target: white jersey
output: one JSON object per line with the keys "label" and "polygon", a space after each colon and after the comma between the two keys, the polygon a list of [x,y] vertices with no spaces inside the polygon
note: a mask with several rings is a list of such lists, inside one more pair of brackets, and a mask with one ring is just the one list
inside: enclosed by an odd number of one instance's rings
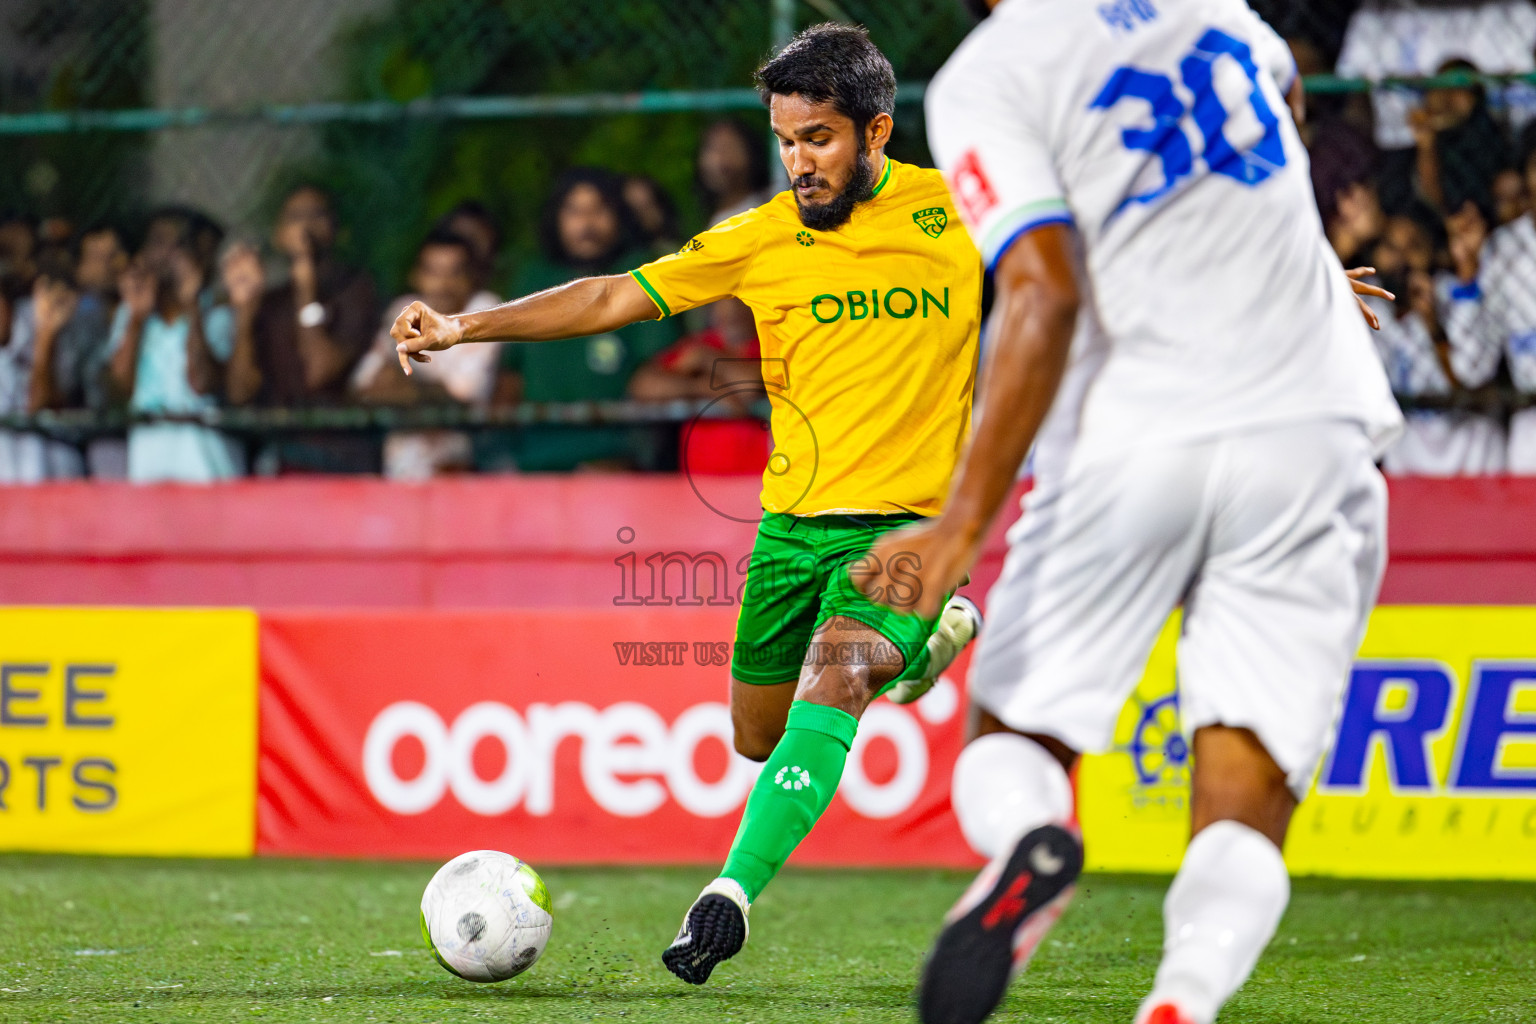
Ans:
{"label": "white jersey", "polygon": [[1141,444],[1192,441],[1299,420],[1339,418],[1360,422],[1379,451],[1398,433],[1402,420],[1343,271],[1326,241],[1311,189],[1308,159],[1283,99],[1296,71],[1284,42],[1240,0],[1007,0],[961,44],[929,88],[926,113],[931,147],[989,270],[1018,236],[1045,223],[1072,223],[1083,240],[1087,287],[1070,369],[1036,449],[1036,476],[1117,454]]}

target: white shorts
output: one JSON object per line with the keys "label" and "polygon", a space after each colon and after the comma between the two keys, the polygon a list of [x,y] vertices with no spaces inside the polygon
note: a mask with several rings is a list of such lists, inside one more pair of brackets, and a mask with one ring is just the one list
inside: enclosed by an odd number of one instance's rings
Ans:
{"label": "white shorts", "polygon": [[1332,731],[1337,704],[1377,594],[1385,562],[1386,489],[1363,428],[1344,421],[1314,421],[1182,445],[1151,446],[1066,473],[1063,482],[1031,491],[1009,536],[1010,548],[1000,579],[989,594],[986,626],[976,654],[970,686],[973,701],[1012,729],[1054,736],[1078,751],[1101,752],[1110,746],[1119,712],[1134,690],[1162,625],[1182,601],[1185,615],[1177,652],[1181,716],[1186,733],[1211,723],[1253,729],[1299,796],[1305,792]]}

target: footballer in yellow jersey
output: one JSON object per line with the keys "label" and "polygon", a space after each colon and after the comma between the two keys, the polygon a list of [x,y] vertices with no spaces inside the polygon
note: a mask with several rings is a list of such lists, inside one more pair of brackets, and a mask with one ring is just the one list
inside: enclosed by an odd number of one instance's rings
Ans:
{"label": "footballer in yellow jersey", "polygon": [[980,616],[965,598],[949,598],[936,620],[898,612],[856,587],[853,576],[879,572],[901,584],[900,554],[883,567],[868,563],[869,546],[887,531],[940,512],[968,432],[977,353],[982,268],[938,172],[899,163],[883,155],[893,126],[895,79],[889,63],[861,29],[828,23],[804,31],[757,71],[792,189],[691,239],[677,252],[622,275],[587,278],[483,311],[446,317],[418,302],[405,309],[392,328],[403,368],[458,343],[495,340],[524,342],[599,334],[638,320],[664,317],[733,295],[751,308],[756,323],[774,441],[762,492],[763,515],[744,587],[731,672],[731,706],[737,751],[764,764],[723,870],[693,904],[662,960],[675,975],[697,985],[745,944],[749,907],[831,802],[864,709],[883,692],[905,701],[919,697],[976,633]]}
{"label": "footballer in yellow jersey", "polygon": [[847,222],[820,232],[804,226],[794,197],[788,191],[691,239],[679,251],[630,272],[665,316],[733,295],[751,307],[757,327],[764,384],[772,407],[773,454],[764,477],[762,504],[766,511],[799,515],[894,513],[937,514],[968,430],[980,308],[981,273],[975,248],[954,213],[940,172],[886,160],[869,199],[855,206]]}

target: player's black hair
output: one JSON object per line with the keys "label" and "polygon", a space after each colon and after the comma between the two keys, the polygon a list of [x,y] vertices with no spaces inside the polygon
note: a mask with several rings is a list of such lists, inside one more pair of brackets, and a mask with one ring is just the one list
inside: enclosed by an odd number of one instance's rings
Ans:
{"label": "player's black hair", "polygon": [[422,252],[431,247],[454,247],[460,249],[472,274],[475,268],[477,259],[473,244],[462,235],[451,230],[444,226],[437,226],[428,232],[416,250],[418,260]]}
{"label": "player's black hair", "polygon": [[594,188],[617,218],[619,227],[618,236],[609,252],[593,264],[594,268],[607,266],[626,250],[634,245],[639,233],[634,217],[622,195],[622,178],[613,172],[593,167],[574,167],[560,175],[543,207],[539,228],[539,239],[545,255],[553,262],[569,266],[577,265],[565,250],[559,231],[560,212],[570,193],[579,186],[588,185]]}
{"label": "player's black hair", "polygon": [[893,114],[896,86],[894,70],[884,54],[871,42],[864,27],[828,22],[805,29],[758,69],[755,77],[761,98],[766,104],[772,95],[800,95],[813,102],[830,102],[835,109],[851,120],[860,137],[876,114]]}
{"label": "player's black hair", "polygon": [[987,18],[991,12],[991,6],[987,0],[959,0],[960,6],[968,13],[979,22]]}

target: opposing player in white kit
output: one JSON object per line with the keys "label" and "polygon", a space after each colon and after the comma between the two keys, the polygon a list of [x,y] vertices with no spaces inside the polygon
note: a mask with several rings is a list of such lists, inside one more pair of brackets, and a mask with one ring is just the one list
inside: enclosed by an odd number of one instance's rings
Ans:
{"label": "opposing player in white kit", "polygon": [[1081,751],[1104,751],[1163,622],[1180,603],[1185,610],[1178,654],[1182,722],[1193,734],[1192,840],[1165,902],[1165,954],[1138,1024],[1207,1024],[1251,971],[1288,902],[1289,882],[1279,847],[1321,755],[1384,568],[1386,494],[1373,460],[1402,424],[1344,271],[1326,242],[1311,190],[1307,155],[1285,106],[1296,73],[1285,44],[1239,0],[1003,0],[948,61],[927,95],[930,144],[997,285],[979,420],[942,516],[884,538],[871,552],[882,566],[904,551],[920,558],[918,612],[930,615],[971,565],[1032,441],[1034,481],[990,605],[971,680],[974,739],[955,764],[953,804],[968,841],[993,860],[950,914],[924,972],[919,1011],[927,1024],[970,1024],[988,1015],[1061,910],[1083,861],[1067,772]]}

